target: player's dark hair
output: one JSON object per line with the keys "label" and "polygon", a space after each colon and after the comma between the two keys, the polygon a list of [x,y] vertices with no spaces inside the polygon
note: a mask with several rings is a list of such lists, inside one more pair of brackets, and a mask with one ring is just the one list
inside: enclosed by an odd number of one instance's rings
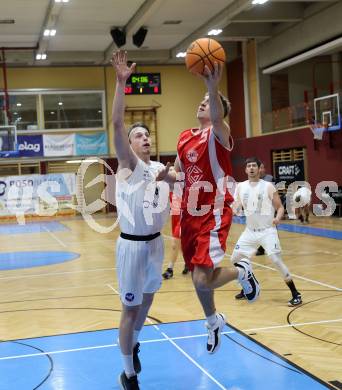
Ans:
{"label": "player's dark hair", "polygon": [[257,157],[249,157],[251,158],[247,158],[245,161],[245,165],[246,167],[248,163],[256,163],[258,167],[259,168],[260,168],[261,162]]}
{"label": "player's dark hair", "polygon": [[[223,117],[224,118],[230,114],[231,108],[231,104],[229,100],[219,91],[219,95],[223,108],[224,112]],[[208,93],[206,93],[206,96],[208,96]]]}
{"label": "player's dark hair", "polygon": [[141,127],[148,131],[149,135],[150,133],[150,131],[147,125],[142,122],[136,122],[132,124],[128,129],[128,136],[129,138],[131,133],[135,128],[140,127]]}
{"label": "player's dark hair", "polygon": [[223,116],[224,118],[230,114],[231,108],[231,104],[229,100],[220,92],[219,93],[220,99],[224,110],[224,114]]}

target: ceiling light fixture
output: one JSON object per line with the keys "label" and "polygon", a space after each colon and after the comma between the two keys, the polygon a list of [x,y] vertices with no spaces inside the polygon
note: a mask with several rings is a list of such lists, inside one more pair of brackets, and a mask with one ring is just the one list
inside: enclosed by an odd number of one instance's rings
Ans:
{"label": "ceiling light fixture", "polygon": [[186,56],[186,52],[178,52],[176,55],[177,58],[182,58]]}
{"label": "ceiling light fixture", "polygon": [[207,35],[210,36],[215,35],[213,36],[221,34],[223,30],[221,29],[213,29],[209,31]]}
{"label": "ceiling light fixture", "polygon": [[45,29],[43,35],[46,37],[51,36],[55,36],[56,34],[56,29]]}
{"label": "ceiling light fixture", "polygon": [[47,54],[45,53],[37,53],[35,58],[37,59],[35,60],[46,60],[47,58]]}
{"label": "ceiling light fixture", "polygon": [[268,1],[270,0],[253,0],[252,3],[254,5],[261,5],[267,2]]}

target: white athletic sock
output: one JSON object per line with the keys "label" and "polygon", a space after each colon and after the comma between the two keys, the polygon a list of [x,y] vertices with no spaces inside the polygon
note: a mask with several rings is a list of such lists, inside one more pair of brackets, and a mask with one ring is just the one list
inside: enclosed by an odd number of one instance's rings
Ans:
{"label": "white athletic sock", "polygon": [[133,376],[136,375],[133,364],[133,354],[129,355],[125,355],[121,354],[122,357],[124,368],[125,373],[128,378]]}
{"label": "white athletic sock", "polygon": [[207,317],[207,321],[210,326],[216,325],[215,324],[217,320],[216,311],[214,314]]}
{"label": "white athletic sock", "polygon": [[168,268],[169,268],[173,269],[173,265],[174,267],[173,263],[169,263]]}
{"label": "white athletic sock", "polygon": [[140,331],[141,330],[134,330],[133,335],[133,347],[137,344]]}
{"label": "white athletic sock", "polygon": [[245,272],[244,268],[238,267],[236,267],[236,268],[238,272],[238,278],[237,278],[239,282],[243,281],[245,276]]}
{"label": "white athletic sock", "polygon": [[[248,276],[248,273],[246,276],[246,272],[245,268],[241,265],[240,266],[236,266],[236,264],[242,263],[241,262],[250,264],[250,261],[246,258],[242,258],[244,259],[240,259],[240,261],[236,263],[235,262],[236,269],[237,267],[238,272],[238,276],[237,280],[240,281],[238,282],[245,281]],[[246,266],[246,264],[243,265]]]}

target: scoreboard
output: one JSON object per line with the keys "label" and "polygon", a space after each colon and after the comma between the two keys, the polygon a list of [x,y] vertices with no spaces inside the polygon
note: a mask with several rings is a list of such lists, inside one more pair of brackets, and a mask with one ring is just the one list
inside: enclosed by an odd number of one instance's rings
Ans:
{"label": "scoreboard", "polygon": [[125,88],[125,94],[130,95],[161,94],[161,84],[160,73],[133,73],[127,80]]}

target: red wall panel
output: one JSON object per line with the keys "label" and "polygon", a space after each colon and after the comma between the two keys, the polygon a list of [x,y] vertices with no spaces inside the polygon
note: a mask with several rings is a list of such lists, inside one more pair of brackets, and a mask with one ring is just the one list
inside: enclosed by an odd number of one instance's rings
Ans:
{"label": "red wall panel", "polygon": [[275,150],[300,147],[305,147],[307,151],[307,170],[306,175],[310,184],[314,189],[319,182],[329,180],[334,181],[342,186],[342,131],[338,131],[325,133],[322,141],[314,141],[310,128],[308,128],[298,130],[244,139],[239,139],[235,140],[235,145],[232,156],[233,166],[233,173],[235,180],[240,181],[245,180],[246,176],[244,172],[244,161],[246,157],[256,156],[265,163],[267,171],[273,174],[272,169],[272,151]]}
{"label": "red wall panel", "polygon": [[243,65],[242,58],[240,57],[229,63],[227,67],[228,91],[228,97],[231,103],[232,107],[230,118],[230,125],[232,134],[234,138],[242,138],[246,136],[245,121],[244,89],[243,78]]}

